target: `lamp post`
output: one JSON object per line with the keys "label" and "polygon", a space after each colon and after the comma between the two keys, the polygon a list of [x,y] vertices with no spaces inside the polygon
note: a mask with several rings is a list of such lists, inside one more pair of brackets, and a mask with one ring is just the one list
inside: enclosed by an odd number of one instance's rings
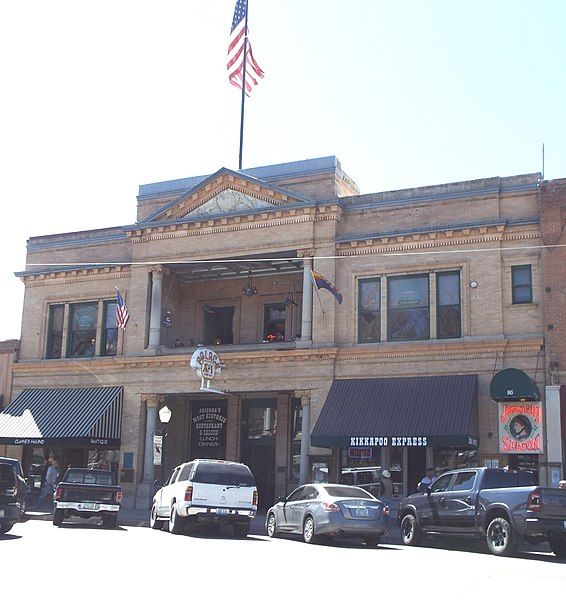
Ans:
{"label": "lamp post", "polygon": [[171,418],[172,413],[170,409],[165,405],[159,411],[159,418],[162,425],[163,433],[162,456],[162,475],[163,485],[165,485],[165,467],[166,469],[165,460],[166,439],[167,433],[167,426]]}

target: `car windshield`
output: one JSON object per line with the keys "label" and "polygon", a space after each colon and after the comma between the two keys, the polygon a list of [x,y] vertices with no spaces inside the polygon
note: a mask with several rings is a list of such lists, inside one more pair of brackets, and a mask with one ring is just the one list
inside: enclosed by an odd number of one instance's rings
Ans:
{"label": "car windshield", "polygon": [[114,476],[112,472],[87,470],[69,469],[67,472],[63,481],[69,483],[78,483],[102,485],[114,485]]}
{"label": "car windshield", "polygon": [[216,463],[200,463],[197,467],[196,472],[192,480],[193,482],[200,483],[248,487],[255,486],[255,480],[249,468],[244,465]]}
{"label": "car windshield", "polygon": [[334,497],[347,498],[356,498],[371,499],[375,500],[375,497],[370,494],[363,489],[351,486],[324,486],[324,488],[329,495]]}

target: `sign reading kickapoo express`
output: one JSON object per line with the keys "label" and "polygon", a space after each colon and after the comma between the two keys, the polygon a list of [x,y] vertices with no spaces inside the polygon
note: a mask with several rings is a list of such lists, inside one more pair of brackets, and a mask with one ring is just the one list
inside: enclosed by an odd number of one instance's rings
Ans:
{"label": "sign reading kickapoo express", "polygon": [[542,405],[537,402],[506,402],[499,404],[499,438],[500,452],[508,454],[543,454],[543,440]]}

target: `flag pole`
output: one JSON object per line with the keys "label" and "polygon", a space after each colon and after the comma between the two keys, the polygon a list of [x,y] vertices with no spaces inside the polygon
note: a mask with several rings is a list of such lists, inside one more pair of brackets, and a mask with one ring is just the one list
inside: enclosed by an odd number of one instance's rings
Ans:
{"label": "flag pole", "polygon": [[247,55],[248,33],[248,0],[246,0],[246,12],[244,30],[245,34],[244,41],[243,68],[242,94],[241,97],[241,112],[240,135],[239,158],[239,170],[242,170],[243,142],[244,116],[246,89],[246,77]]}

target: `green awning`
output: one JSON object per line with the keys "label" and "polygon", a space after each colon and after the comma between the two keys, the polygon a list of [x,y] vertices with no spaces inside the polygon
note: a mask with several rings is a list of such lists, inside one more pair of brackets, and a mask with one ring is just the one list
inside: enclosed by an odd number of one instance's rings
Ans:
{"label": "green awning", "polygon": [[535,401],[539,402],[541,400],[538,388],[534,381],[522,370],[513,368],[507,368],[497,373],[492,379],[490,385],[490,395],[493,400],[501,402],[508,401]]}

